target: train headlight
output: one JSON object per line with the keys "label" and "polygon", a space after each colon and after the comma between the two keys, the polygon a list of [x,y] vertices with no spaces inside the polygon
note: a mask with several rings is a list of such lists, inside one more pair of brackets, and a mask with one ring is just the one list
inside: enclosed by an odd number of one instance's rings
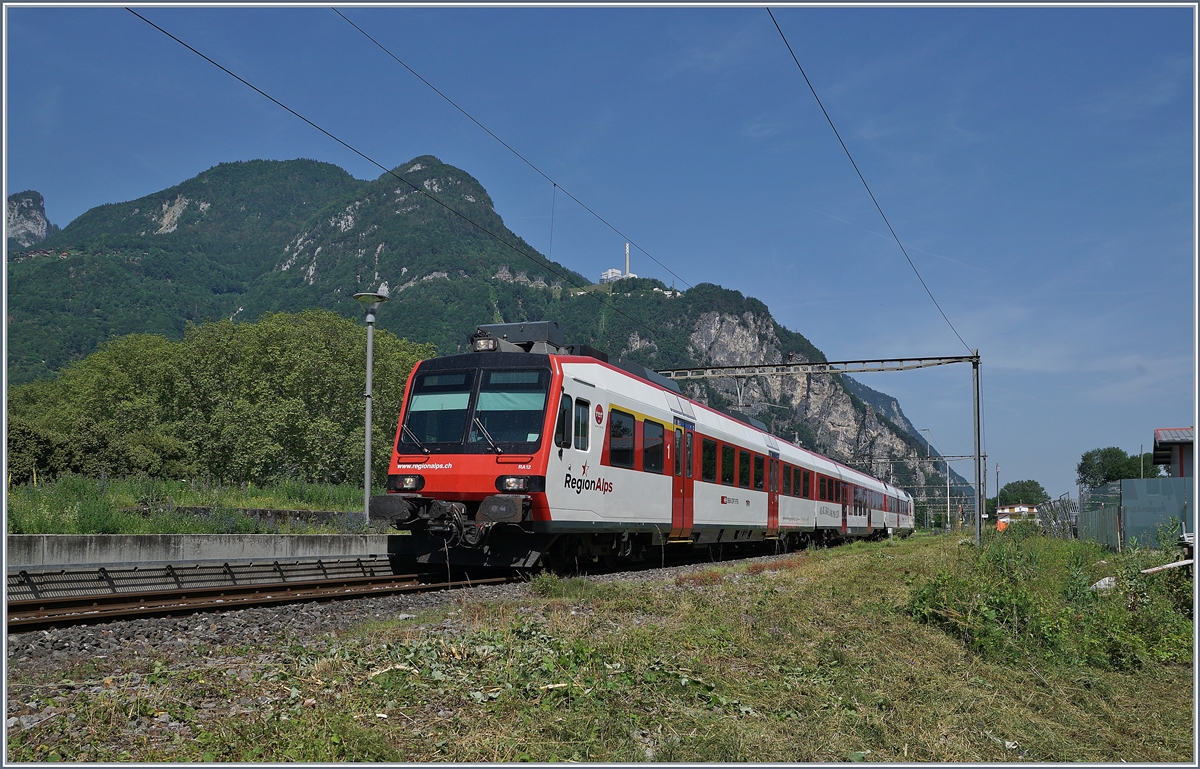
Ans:
{"label": "train headlight", "polygon": [[489,337],[483,337],[474,340],[472,349],[477,352],[494,351],[498,349],[498,342],[495,338]]}
{"label": "train headlight", "polygon": [[418,491],[422,489],[424,485],[424,478],[420,475],[400,475],[396,480],[395,487],[402,491]]}
{"label": "train headlight", "polygon": [[499,491],[504,492],[521,492],[529,490],[529,478],[525,476],[502,476],[497,479],[496,486]]}

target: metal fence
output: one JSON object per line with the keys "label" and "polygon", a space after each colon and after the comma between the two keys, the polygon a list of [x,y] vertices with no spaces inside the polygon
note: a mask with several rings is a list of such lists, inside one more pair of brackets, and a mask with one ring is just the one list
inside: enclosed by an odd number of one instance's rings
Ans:
{"label": "metal fence", "polygon": [[1125,480],[1121,481],[1122,537],[1126,543],[1152,547],[1158,547],[1157,535],[1160,524],[1167,530],[1179,521],[1186,532],[1194,532],[1193,514],[1194,478],[1157,478]]}
{"label": "metal fence", "polygon": [[1115,550],[1119,550],[1121,546],[1119,520],[1121,500],[1120,482],[1115,482],[1083,492],[1080,499],[1077,532],[1078,539],[1094,541]]}
{"label": "metal fence", "polygon": [[1159,526],[1169,530],[1172,526],[1181,526],[1186,532],[1194,532],[1194,478],[1157,478],[1118,481],[1084,492],[1081,498],[1078,517],[1078,538],[1093,541],[1118,551],[1127,545],[1157,547]]}
{"label": "metal fence", "polygon": [[1079,509],[1075,501],[1065,494],[1061,497],[1038,505],[1038,521],[1042,528],[1052,536],[1063,539],[1073,539],[1077,536]]}

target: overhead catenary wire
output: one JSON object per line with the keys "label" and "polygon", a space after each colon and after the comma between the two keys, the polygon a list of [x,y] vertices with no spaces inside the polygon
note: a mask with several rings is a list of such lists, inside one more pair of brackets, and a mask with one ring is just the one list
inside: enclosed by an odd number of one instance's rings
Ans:
{"label": "overhead catenary wire", "polygon": [[[129,12],[163,34],[286,111],[386,173],[492,238],[499,243],[577,288],[584,288],[565,274],[544,263],[499,235],[393,171],[340,138],[246,80],[131,8],[125,7]],[[594,292],[583,292],[601,304],[647,332],[654,334],[653,329],[618,309],[612,301],[606,301]]]}
{"label": "overhead catenary wire", "polygon": [[590,214],[628,242],[690,289],[694,287],[648,251],[575,196],[487,127],[452,99],[435,86],[386,47],[335,7],[331,9],[386,54],[441,97],[447,102],[512,153],[538,174],[554,185],[555,189],[562,189],[565,194]]}
{"label": "overhead catenary wire", "polygon": [[973,349],[964,340],[939,304],[908,254],[858,166],[820,99],[774,15],[768,6],[766,10],[811,92],[863,185],[905,258],[927,294],[952,331],[969,352]]}

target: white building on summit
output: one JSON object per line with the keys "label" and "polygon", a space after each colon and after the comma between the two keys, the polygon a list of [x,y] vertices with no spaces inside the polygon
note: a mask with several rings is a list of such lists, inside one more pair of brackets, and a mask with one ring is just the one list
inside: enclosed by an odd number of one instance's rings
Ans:
{"label": "white building on summit", "polygon": [[625,269],[623,274],[619,268],[612,268],[604,271],[601,275],[599,282],[602,284],[615,282],[627,278],[635,278],[638,276],[629,271],[629,243],[626,243],[625,252]]}

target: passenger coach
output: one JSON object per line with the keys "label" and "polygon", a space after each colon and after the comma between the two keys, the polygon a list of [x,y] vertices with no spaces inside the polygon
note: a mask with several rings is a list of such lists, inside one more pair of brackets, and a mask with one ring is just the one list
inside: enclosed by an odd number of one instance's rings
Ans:
{"label": "passenger coach", "polygon": [[811,541],[912,533],[912,500],[903,490],[770,435],[758,421],[711,408],[681,395],[676,384],[638,365],[608,362],[605,354],[582,345],[565,345],[556,323],[481,325],[471,339],[471,353],[421,361],[409,377],[389,469],[386,495],[372,498],[372,519],[385,518],[412,537],[405,542],[421,562],[504,567],[558,566],[589,561],[637,560],[662,548],[709,548],[717,552],[757,548],[790,549]]}

